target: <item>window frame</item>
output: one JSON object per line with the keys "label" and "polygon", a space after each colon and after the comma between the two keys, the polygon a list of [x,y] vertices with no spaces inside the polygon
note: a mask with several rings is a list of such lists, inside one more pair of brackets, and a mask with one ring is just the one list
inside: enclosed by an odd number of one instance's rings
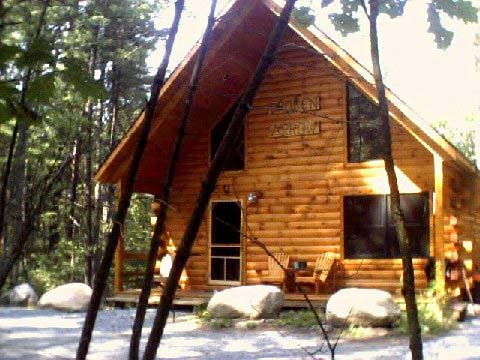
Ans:
{"label": "window frame", "polygon": [[[343,216],[343,253],[344,259],[399,259],[401,256],[394,224],[392,218],[390,194],[366,194],[362,195],[347,195],[343,196],[342,206]],[[382,197],[382,226],[380,227],[383,232],[383,254],[372,254],[368,255],[360,254],[355,254],[355,249],[352,243],[354,240],[351,236],[353,229],[347,228],[352,225],[352,221],[347,218],[352,215],[349,211],[347,201],[353,198],[367,198],[369,197]],[[430,255],[431,238],[430,217],[431,204],[429,192],[422,192],[418,193],[404,193],[400,194],[401,197],[408,196],[418,196],[423,199],[422,203],[424,207],[423,212],[423,218],[417,221],[406,221],[407,230],[420,226],[422,231],[424,232],[420,243],[416,242],[412,247],[412,256],[416,258],[428,258]],[[360,229],[367,229],[375,227],[368,224],[360,227]],[[420,250],[418,253],[414,250]]]}
{"label": "window frame", "polygon": [[[226,198],[222,199],[211,199],[209,206],[208,220],[207,237],[207,251],[208,257],[207,261],[208,265],[208,271],[205,275],[207,279],[207,283],[210,285],[233,286],[237,286],[243,284],[244,280],[244,264],[245,256],[244,257],[245,248],[244,250],[245,242],[242,235],[243,231],[244,213],[244,203],[243,199],[235,199]],[[238,259],[239,259],[239,281],[223,280],[216,280],[211,278],[212,238],[212,222],[213,208],[215,203],[235,203],[239,205],[240,211],[240,242],[238,246],[240,251]],[[237,247],[237,245],[230,244],[222,247]]]}

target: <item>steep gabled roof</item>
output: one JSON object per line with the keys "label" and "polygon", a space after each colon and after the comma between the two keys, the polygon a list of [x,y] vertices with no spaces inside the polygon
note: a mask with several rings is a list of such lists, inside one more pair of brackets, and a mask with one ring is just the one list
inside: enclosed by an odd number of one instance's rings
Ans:
{"label": "steep gabled roof", "polygon": [[[232,6],[216,23],[212,35],[211,46],[202,71],[201,78],[191,119],[225,112],[242,92],[260,57],[268,37],[264,35],[269,33],[275,19],[281,13],[281,7],[272,0],[237,0]],[[152,165],[148,160],[154,160],[156,174],[160,174],[164,171],[180,116],[182,101],[198,48],[198,42],[178,66],[166,82],[159,96],[155,117],[146,151],[137,179],[144,177],[147,183]],[[391,118],[399,123],[432,153],[447,161],[452,161],[464,170],[476,173],[475,167],[461,152],[444,139],[388,88],[387,96]],[[341,47],[319,29],[303,28],[291,20],[289,25],[291,30],[297,34],[339,71],[372,99],[376,101],[376,93],[372,74]],[[144,115],[143,111],[104,162],[95,175],[97,181],[105,183],[114,183],[120,181],[125,175]],[[211,94],[224,94],[232,92],[231,98],[213,100]],[[135,191],[146,191],[142,186],[137,186]],[[223,74],[229,74],[228,82]],[[193,123],[193,127],[203,125]]]}

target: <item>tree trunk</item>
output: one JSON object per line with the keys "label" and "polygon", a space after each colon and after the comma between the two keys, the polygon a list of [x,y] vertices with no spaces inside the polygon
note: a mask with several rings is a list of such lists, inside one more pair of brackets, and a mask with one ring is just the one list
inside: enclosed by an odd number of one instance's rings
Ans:
{"label": "tree trunk", "polygon": [[175,17],[170,31],[164,58],[156,74],[152,85],[150,98],[145,107],[145,114],[139,136],[131,162],[126,176],[125,187],[122,193],[114,219],[112,229],[107,242],[103,258],[100,264],[95,281],[93,291],[87,312],[76,356],[77,360],[86,358],[98,310],[108,277],[115,250],[118,244],[119,239],[130,203],[136,176],[140,163],[148,138],[153,118],[158,97],[164,82],[165,76],[169,61],[170,56],[184,4],[184,0],[178,0],[175,4]]}
{"label": "tree trunk", "polygon": [[3,174],[2,179],[2,186],[0,192],[0,238],[2,246],[2,262],[6,259],[8,251],[6,236],[4,236],[4,222],[5,211],[7,196],[7,189],[9,181],[11,170],[12,162],[18,134],[18,122],[16,122],[13,130],[8,153],[7,160]]}
{"label": "tree trunk", "polygon": [[75,137],[72,153],[72,169],[70,185],[69,200],[69,216],[66,229],[66,235],[68,240],[73,240],[74,235],[75,231],[74,231],[76,223],[75,216],[76,210],[77,192],[77,188],[79,180],[80,164],[80,142],[81,144],[80,133]]}
{"label": "tree trunk", "polygon": [[198,53],[195,65],[191,76],[188,93],[184,103],[183,113],[178,130],[168,168],[164,181],[160,197],[160,208],[155,225],[148,256],[145,275],[141,293],[139,299],[131,336],[129,360],[137,360],[139,357],[139,347],[145,315],[154,275],[154,270],[158,251],[160,246],[162,251],[160,256],[163,257],[166,252],[166,245],[165,241],[161,241],[161,235],[163,234],[169,199],[177,165],[186,131],[187,124],[189,119],[193,100],[198,84],[200,74],[210,40],[210,36],[215,20],[215,11],[217,0],[212,0],[208,23]]}
{"label": "tree trunk", "polygon": [[207,172],[205,179],[201,183],[201,190],[198,195],[195,206],[176,254],[171,271],[166,283],[144,354],[144,360],[153,360],[155,357],[175,294],[181,274],[190,255],[193,244],[204,216],[205,211],[225,161],[242,127],[242,121],[250,109],[251,104],[269,66],[273,62],[274,56],[282,35],[287,27],[290,15],[294,7],[295,0],[288,0],[284,7],[263,54],[245,93],[242,97],[224,137]]}
{"label": "tree trunk", "polygon": [[404,217],[400,204],[400,196],[392,153],[391,138],[390,119],[380,63],[378,41],[377,23],[378,11],[378,0],[370,0],[370,13],[369,17],[370,29],[371,55],[377,95],[379,102],[380,115],[382,126],[385,169],[387,174],[390,189],[392,213],[400,246],[402,256],[403,272],[403,284],[405,295],[404,295],[406,306],[409,332],[410,348],[413,360],[419,360],[423,358],[422,347],[421,330],[418,318],[418,311],[415,296],[414,271],[412,261],[411,247],[410,240],[407,235]]}
{"label": "tree trunk", "polygon": [[[114,148],[117,140],[116,129],[118,121],[119,116],[119,84],[120,72],[118,71],[118,67],[114,61],[112,65],[111,86],[111,95],[109,101],[109,113],[107,126],[109,130],[109,139],[108,146],[111,152]],[[107,214],[106,219],[106,223],[110,225],[112,221],[114,211],[115,195],[115,188],[111,185],[107,185],[106,198]]]}
{"label": "tree trunk", "polygon": [[[22,235],[24,225],[26,220],[25,215],[26,178],[26,170],[27,172],[25,153],[26,153],[27,133],[27,126],[25,121],[20,121],[18,125],[19,127],[17,145],[15,149],[14,162],[12,168],[12,175],[10,198],[12,203],[10,216],[12,223],[12,244],[18,244],[22,239],[23,233]],[[18,272],[17,272],[15,267],[13,272],[12,270],[13,284],[17,283]]]}
{"label": "tree trunk", "polygon": [[[95,277],[98,268],[101,256],[100,233],[103,211],[103,196],[101,183],[96,182],[94,190],[94,200],[95,216],[92,231],[94,251],[93,258],[93,272]],[[95,142],[95,164],[100,164],[102,152],[102,139],[103,121],[105,105],[102,101],[99,106],[99,112],[97,118]],[[100,67],[101,74],[99,79],[101,84],[103,85],[105,80],[106,64],[103,60]]]}

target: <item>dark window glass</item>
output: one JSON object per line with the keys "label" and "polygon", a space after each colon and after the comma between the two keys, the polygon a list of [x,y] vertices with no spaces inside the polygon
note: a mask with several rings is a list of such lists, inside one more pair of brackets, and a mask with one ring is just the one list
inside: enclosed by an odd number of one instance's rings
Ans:
{"label": "dark window glass", "polygon": [[213,256],[217,256],[228,257],[226,256],[235,257],[239,257],[240,255],[240,247],[237,246],[233,247],[229,247],[215,246],[217,247],[212,247],[211,251],[211,255]]}
{"label": "dark window glass", "polygon": [[[242,123],[241,133],[240,134],[234,143],[233,147],[224,164],[223,169],[227,171],[238,170],[242,170],[244,167],[244,128]],[[210,155],[212,161],[218,149],[225,134],[232,119],[238,104],[235,104],[214,127],[211,132],[211,151]]]}
{"label": "dark window glass", "polygon": [[212,209],[212,227],[211,240],[212,244],[240,244],[240,233],[236,230],[240,230],[241,210],[239,203],[235,202],[214,202]]}
{"label": "dark window glass", "polygon": [[238,281],[240,278],[240,260],[238,259],[233,259],[227,258],[226,260],[225,258],[226,264],[226,280],[229,281]]}
{"label": "dark window glass", "polygon": [[[391,213],[390,196],[386,195],[373,195],[369,196],[350,196],[344,198],[345,258],[397,258],[401,257],[399,245]],[[401,194],[400,199],[402,209],[405,215],[406,227],[412,246],[412,255],[418,257],[428,257],[429,251],[429,221],[428,194]]]}
{"label": "dark window glass", "polygon": [[224,258],[212,258],[211,261],[211,279],[214,280],[224,280]]}
{"label": "dark window glass", "polygon": [[381,130],[381,121],[379,115],[379,107],[369,99],[352,85],[348,82],[347,87],[347,122],[348,144],[348,162],[361,162],[378,159],[382,159],[380,128]]}

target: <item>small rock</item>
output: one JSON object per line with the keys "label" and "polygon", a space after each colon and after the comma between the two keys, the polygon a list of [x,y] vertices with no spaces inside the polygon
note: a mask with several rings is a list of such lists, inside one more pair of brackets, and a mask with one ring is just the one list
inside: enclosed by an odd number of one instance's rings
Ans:
{"label": "small rock", "polygon": [[346,325],[354,325],[364,327],[390,327],[400,316],[400,309],[393,299],[390,293],[375,289],[348,288],[340,290],[331,296],[327,303],[326,312],[327,322],[332,325],[342,327]]}
{"label": "small rock", "polygon": [[50,307],[58,310],[67,311],[82,311],[86,309],[90,301],[92,290],[88,285],[81,283],[69,283],[53,289],[45,293],[40,299],[38,305],[41,307]]}
{"label": "small rock", "polygon": [[15,286],[7,295],[8,300],[10,304],[14,305],[23,306],[31,306],[36,304],[38,300],[38,296],[30,284],[26,283],[22,283],[22,284]]}
{"label": "small rock", "polygon": [[283,306],[283,294],[281,290],[274,286],[264,285],[254,285],[252,286],[241,286],[228,289],[215,293],[209,302],[207,308],[209,315],[213,318],[248,318],[253,319],[273,317],[279,313]]}

